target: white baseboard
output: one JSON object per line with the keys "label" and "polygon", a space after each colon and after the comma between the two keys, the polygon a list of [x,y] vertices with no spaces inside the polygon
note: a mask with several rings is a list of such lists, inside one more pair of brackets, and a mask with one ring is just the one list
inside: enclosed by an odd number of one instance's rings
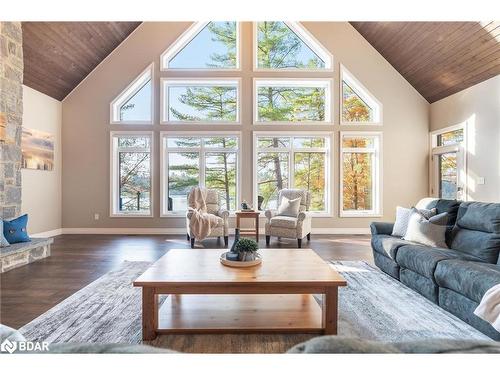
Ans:
{"label": "white baseboard", "polygon": [[[186,228],[61,228],[51,231],[39,233],[32,235],[32,237],[50,237],[63,234],[103,234],[144,235],[165,235],[186,234]],[[312,228],[312,234],[323,234],[346,235],[370,234],[370,230],[368,227],[364,228],[342,228],[337,227],[333,228]],[[264,229],[261,227],[261,233],[264,234]]]}

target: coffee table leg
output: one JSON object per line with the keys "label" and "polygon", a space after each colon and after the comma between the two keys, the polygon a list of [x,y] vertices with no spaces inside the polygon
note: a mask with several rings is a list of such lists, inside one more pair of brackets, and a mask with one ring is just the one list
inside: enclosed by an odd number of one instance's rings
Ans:
{"label": "coffee table leg", "polygon": [[156,338],[157,334],[156,330],[158,326],[158,297],[155,293],[154,288],[143,287],[142,292],[142,337],[144,341],[150,340],[154,340]]}
{"label": "coffee table leg", "polygon": [[338,309],[338,287],[328,287],[323,296],[323,305],[322,307],[323,321],[322,325],[324,330],[325,335],[337,335]]}

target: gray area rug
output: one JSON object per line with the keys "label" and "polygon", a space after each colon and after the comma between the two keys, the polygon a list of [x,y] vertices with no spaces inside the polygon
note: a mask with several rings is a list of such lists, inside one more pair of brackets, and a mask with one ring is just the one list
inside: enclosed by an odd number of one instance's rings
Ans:
{"label": "gray area rug", "polygon": [[[467,339],[478,339],[489,340],[489,338],[418,294],[375,268],[363,262],[353,261],[332,262],[332,264],[347,280],[348,286],[340,289],[339,308],[339,336],[361,338],[384,341],[397,341],[436,338]],[[44,341],[52,343],[80,342],[91,343],[141,343],[141,289],[132,287],[132,282],[151,265],[147,262],[130,262],[126,261],[119,269],[109,272],[65,300],[19,330],[29,340]]]}

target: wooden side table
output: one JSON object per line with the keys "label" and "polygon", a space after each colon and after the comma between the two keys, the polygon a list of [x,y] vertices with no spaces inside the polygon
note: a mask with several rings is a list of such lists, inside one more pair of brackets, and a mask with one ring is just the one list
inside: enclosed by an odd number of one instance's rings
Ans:
{"label": "wooden side table", "polygon": [[[237,211],[235,212],[236,218],[236,228],[240,229],[240,235],[255,235],[256,240],[258,243],[259,239],[259,219],[260,211]],[[243,229],[243,231],[240,227],[240,219],[242,218],[253,218],[254,220],[254,225],[255,225],[254,229]]]}

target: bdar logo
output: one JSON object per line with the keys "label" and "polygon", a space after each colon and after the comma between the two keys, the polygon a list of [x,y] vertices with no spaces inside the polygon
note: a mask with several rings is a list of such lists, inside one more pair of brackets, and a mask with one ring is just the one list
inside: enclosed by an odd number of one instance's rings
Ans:
{"label": "bdar logo", "polygon": [[11,342],[10,340],[6,339],[0,346],[0,350],[3,352],[7,352],[12,354],[16,349],[17,347],[17,343],[15,342]]}

